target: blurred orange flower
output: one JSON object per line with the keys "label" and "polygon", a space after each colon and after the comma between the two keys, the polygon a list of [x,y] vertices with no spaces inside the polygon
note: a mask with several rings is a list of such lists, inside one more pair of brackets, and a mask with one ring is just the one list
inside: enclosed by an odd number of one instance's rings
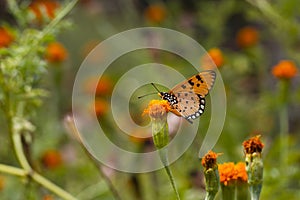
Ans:
{"label": "blurred orange flower", "polygon": [[240,162],[235,165],[235,169],[237,173],[237,179],[244,182],[247,182],[248,179],[246,170],[246,166],[244,162]]}
{"label": "blurred orange flower", "polygon": [[43,195],[43,200],[54,200],[54,198],[50,195],[45,195],[44,197]]}
{"label": "blurred orange flower", "polygon": [[7,29],[3,27],[0,27],[0,48],[7,47],[13,42],[14,38],[14,36]]}
{"label": "blurred orange flower", "polygon": [[273,67],[272,72],[273,76],[280,79],[290,79],[296,76],[298,70],[294,62],[293,61],[285,60],[281,60],[278,64]]}
{"label": "blurred orange flower", "polygon": [[51,0],[34,0],[29,6],[29,10],[34,13],[35,16],[38,22],[42,22],[44,18],[46,18],[53,19],[55,16],[55,11],[59,8],[59,4],[57,1]]}
{"label": "blurred orange flower", "polygon": [[202,60],[202,64],[204,68],[208,68],[210,67],[214,68],[214,66],[211,66],[213,61],[215,65],[219,68],[224,64],[224,57],[222,51],[218,48],[213,48],[209,50],[207,54],[203,56]]}
{"label": "blurred orange flower", "polygon": [[68,55],[67,51],[64,46],[60,43],[56,42],[55,42],[48,44],[48,45],[46,49],[46,59],[51,63],[56,63],[64,61],[67,57]]}
{"label": "blurred orange flower", "polygon": [[95,112],[97,117],[103,116],[107,111],[108,109],[108,105],[107,101],[106,101],[102,99],[96,99],[94,103],[94,112]]}
{"label": "blurred orange flower", "polygon": [[147,20],[153,23],[160,23],[166,18],[166,14],[167,14],[166,10],[164,6],[160,4],[155,4],[148,6],[145,10],[144,15]]}
{"label": "blurred orange flower", "polygon": [[260,141],[260,137],[262,136],[258,135],[256,136],[255,136],[243,142],[244,149],[246,154],[251,154],[255,152],[260,153],[261,153],[264,146],[264,144]]}
{"label": "blurred orange flower", "polygon": [[0,191],[4,188],[5,182],[5,180],[3,176],[0,176]]}
{"label": "blurred orange flower", "polygon": [[129,140],[132,141],[134,143],[140,144],[145,142],[146,141],[151,140],[152,136],[152,135],[150,132],[149,134],[146,132],[139,129],[140,130],[137,130],[131,134],[130,133]]}
{"label": "blurred orange flower", "polygon": [[239,30],[236,37],[236,41],[238,46],[242,48],[245,48],[253,46],[256,44],[257,44],[259,38],[259,34],[256,28],[249,26],[248,26]]}
{"label": "blurred orange flower", "polygon": [[93,90],[96,85],[95,95],[98,96],[109,95],[111,92],[113,88],[111,79],[110,78],[106,76],[103,76],[99,79],[95,77],[91,78],[86,82],[84,88],[85,86],[85,91],[89,93],[93,93],[94,92]]}
{"label": "blurred orange flower", "polygon": [[166,100],[151,100],[149,103],[147,108],[143,111],[143,115],[148,114],[149,114],[151,118],[160,118],[166,115],[171,109],[171,107],[168,101]]}
{"label": "blurred orange flower", "polygon": [[56,150],[48,150],[44,152],[42,156],[42,162],[44,166],[50,169],[54,169],[62,165],[62,157],[60,152]]}

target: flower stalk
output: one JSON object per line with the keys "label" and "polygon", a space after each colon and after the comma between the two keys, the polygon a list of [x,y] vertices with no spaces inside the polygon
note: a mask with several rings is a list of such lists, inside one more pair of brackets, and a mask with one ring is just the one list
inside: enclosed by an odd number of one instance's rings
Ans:
{"label": "flower stalk", "polygon": [[222,200],[235,200],[236,192],[236,181],[231,181],[230,183],[226,185],[222,183],[221,185],[222,193]]}
{"label": "flower stalk", "polygon": [[241,181],[242,180],[237,180],[236,187],[237,187],[236,194],[236,199],[238,200],[242,199],[240,200],[248,200],[249,196],[248,187],[247,182]]}
{"label": "flower stalk", "polygon": [[251,138],[243,143],[244,149],[246,153],[245,161],[246,163],[246,169],[248,177],[248,183],[251,199],[252,200],[259,200],[260,194],[262,189],[263,179],[263,163],[261,155],[262,150],[264,145],[263,144],[260,140],[260,136],[256,136]]}
{"label": "flower stalk", "polygon": [[[54,193],[62,199],[69,200],[75,200],[76,198],[72,195],[47,179],[35,171],[30,164],[26,155],[22,141],[24,134],[33,132],[35,128],[29,121],[27,116],[24,116],[24,110],[31,102],[40,100],[39,97],[44,95],[43,94],[42,90],[35,89],[36,82],[27,77],[34,77],[38,79],[41,71],[32,69],[38,69],[41,64],[39,56],[39,50],[38,46],[44,42],[46,36],[54,32],[57,25],[71,10],[76,4],[77,0],[72,0],[59,12],[56,18],[52,20],[48,26],[41,31],[34,31],[30,29],[30,33],[33,33],[34,39],[28,38],[24,36],[25,40],[17,40],[18,47],[15,46],[11,48],[12,51],[11,56],[4,57],[0,67],[0,86],[2,94],[1,104],[7,121],[8,132],[10,136],[14,152],[20,168],[0,164],[0,171],[17,176],[22,176],[31,181],[34,181],[50,191]],[[13,0],[8,2],[8,7],[22,27],[25,23],[25,19],[21,12],[22,12],[15,0]],[[29,73],[23,76],[22,75],[22,69]],[[21,99],[20,97],[30,97],[36,97],[35,99],[25,98]],[[19,30],[24,33],[28,30]],[[33,57],[35,61],[30,62]]]}
{"label": "flower stalk", "polygon": [[284,169],[286,164],[286,158],[288,154],[288,139],[287,135],[289,130],[288,115],[288,108],[290,89],[290,85],[291,79],[295,77],[298,73],[298,69],[295,63],[291,60],[281,60],[278,64],[273,67],[272,72],[273,76],[279,79],[279,113],[279,135],[281,143],[281,156],[280,154],[281,160],[281,168]]}
{"label": "flower stalk", "polygon": [[217,160],[216,160],[219,154],[214,153],[213,151],[209,151],[203,158],[202,160],[202,164],[204,168],[204,173],[206,185],[206,193],[205,200],[214,200],[217,193],[219,189],[220,182],[219,173],[218,169]]}
{"label": "flower stalk", "polygon": [[289,130],[288,117],[288,105],[289,93],[289,89],[290,81],[287,79],[281,79],[279,83],[279,98],[280,102],[279,115],[279,133],[281,145],[281,163],[283,169],[286,162],[286,157],[288,153],[287,135]]}
{"label": "flower stalk", "polygon": [[170,108],[170,107],[167,101],[163,100],[152,100],[149,104],[147,109],[144,110],[144,114],[149,114],[152,124],[152,135],[154,144],[159,153],[160,159],[165,169],[168,176],[173,189],[177,200],[180,200],[180,198],[176,184],[176,183],[170,168],[169,169],[169,164],[167,154],[167,149],[166,145],[168,144],[169,140],[169,132],[167,120],[167,112],[169,112]]}

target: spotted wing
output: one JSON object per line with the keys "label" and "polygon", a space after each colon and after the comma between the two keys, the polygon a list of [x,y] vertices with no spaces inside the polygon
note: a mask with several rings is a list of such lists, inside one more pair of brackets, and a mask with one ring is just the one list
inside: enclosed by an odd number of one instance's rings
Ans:
{"label": "spotted wing", "polygon": [[174,111],[172,111],[173,113],[183,117],[188,121],[191,123],[193,122],[191,121],[199,117],[203,114],[205,107],[205,98],[201,97],[201,96],[196,94],[192,92],[190,93],[188,93],[184,92],[186,93],[181,93],[173,94],[177,97],[178,103],[173,105]]}
{"label": "spotted wing", "polygon": [[175,105],[173,105],[175,114],[179,115],[179,114],[190,122],[203,114],[205,107],[205,97],[213,86],[216,76],[215,72],[211,70],[206,71],[202,72],[193,76],[187,80],[175,86],[170,92],[172,94],[177,98],[178,103]]}
{"label": "spotted wing", "polygon": [[175,86],[175,87],[170,91],[176,95],[176,93],[182,92],[182,93],[191,91],[203,97],[204,97],[208,94],[210,90],[213,86],[216,78],[216,74],[215,72],[211,70],[207,70],[199,73],[184,81]]}

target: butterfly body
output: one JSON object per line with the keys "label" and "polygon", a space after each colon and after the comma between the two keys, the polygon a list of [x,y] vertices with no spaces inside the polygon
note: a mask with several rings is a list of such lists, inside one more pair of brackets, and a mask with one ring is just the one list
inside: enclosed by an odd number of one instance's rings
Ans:
{"label": "butterfly body", "polygon": [[163,100],[167,100],[172,108],[171,112],[175,114],[184,118],[191,123],[195,119],[199,117],[204,113],[205,105],[205,97],[209,92],[215,82],[216,74],[213,70],[208,70],[199,73],[184,81],[175,86],[170,92],[159,92],[158,94]]}

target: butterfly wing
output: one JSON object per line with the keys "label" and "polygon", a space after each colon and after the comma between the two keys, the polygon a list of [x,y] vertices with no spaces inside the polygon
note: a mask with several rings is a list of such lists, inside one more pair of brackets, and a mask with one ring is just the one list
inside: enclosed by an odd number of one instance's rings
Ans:
{"label": "butterfly wing", "polygon": [[[174,114],[184,117],[185,119],[191,123],[193,122],[191,121],[199,117],[203,114],[205,107],[205,98],[201,97],[201,96],[194,93],[178,93],[174,96],[177,96],[178,102],[178,103],[173,105],[173,110],[170,111],[174,113]],[[181,96],[184,96],[184,98],[181,98]]]}
{"label": "butterfly wing", "polygon": [[172,111],[175,115],[180,115],[186,119],[191,123],[195,119],[202,115],[204,111],[205,107],[205,97],[213,86],[216,77],[216,73],[211,70],[207,70],[195,75],[179,84],[174,87],[169,93],[172,94],[177,98],[178,103],[173,105],[174,111]]}
{"label": "butterfly wing", "polygon": [[171,91],[172,93],[176,95],[178,93],[192,92],[201,96],[204,97],[208,94],[211,88],[212,88],[216,78],[216,74],[215,72],[211,70],[207,70],[199,73],[184,81],[175,86]]}

